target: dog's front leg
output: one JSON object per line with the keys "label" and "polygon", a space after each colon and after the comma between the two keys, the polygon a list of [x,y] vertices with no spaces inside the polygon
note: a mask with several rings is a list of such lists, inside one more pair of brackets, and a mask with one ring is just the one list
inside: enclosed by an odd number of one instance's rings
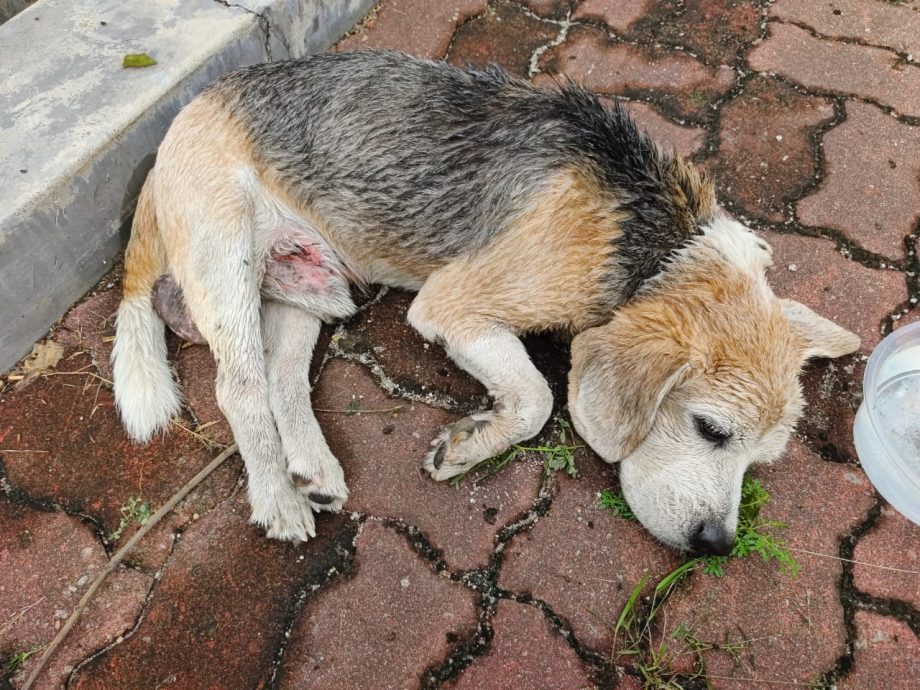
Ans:
{"label": "dog's front leg", "polygon": [[476,464],[506,450],[510,445],[532,437],[538,433],[551,414],[553,399],[548,383],[532,363],[521,341],[507,326],[465,314],[461,323],[451,318],[451,314],[428,302],[428,292],[423,288],[411,307],[408,316],[410,323],[427,339],[443,343],[447,353],[459,366],[483,383],[495,401],[492,410],[476,413],[447,426],[432,442],[433,447],[424,460],[424,466],[436,480],[444,480],[467,471]]}
{"label": "dog's front leg", "polygon": [[267,300],[263,305],[263,336],[266,352],[270,402],[287,460],[287,468],[293,482],[310,502],[314,510],[341,510],[348,496],[343,471],[328,446],[313,412],[310,399],[309,371],[312,355],[322,323],[319,318],[299,308]]}

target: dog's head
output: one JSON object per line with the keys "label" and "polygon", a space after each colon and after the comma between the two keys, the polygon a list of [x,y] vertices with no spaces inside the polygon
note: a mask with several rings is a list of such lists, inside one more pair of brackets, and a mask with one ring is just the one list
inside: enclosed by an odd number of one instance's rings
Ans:
{"label": "dog's head", "polygon": [[774,461],[782,452],[803,407],[798,375],[804,362],[811,357],[836,357],[856,351],[860,339],[797,302],[776,298],[767,284],[764,272],[770,261],[770,247],[741,225],[720,217],[674,259],[661,276],[617,312],[609,323],[582,332],[573,340],[569,406],[575,428],[604,460],[621,463],[620,477],[624,495],[641,523],[655,536],[677,549],[726,554],[734,541],[743,475],[750,464]]}

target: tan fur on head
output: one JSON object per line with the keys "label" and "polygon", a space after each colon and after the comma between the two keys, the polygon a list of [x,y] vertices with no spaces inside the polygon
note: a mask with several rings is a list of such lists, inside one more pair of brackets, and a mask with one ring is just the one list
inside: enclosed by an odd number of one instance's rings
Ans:
{"label": "tan fur on head", "polygon": [[[743,245],[722,242],[717,234],[703,237],[679,262],[679,270],[672,270],[643,295],[620,309],[607,324],[585,331],[573,339],[569,397],[570,412],[577,430],[607,462],[622,462],[621,479],[626,498],[643,524],[663,541],[683,550],[691,545],[694,525],[717,521],[729,535],[734,532],[742,477],[750,463],[772,461],[780,454],[803,406],[797,376],[802,365],[811,356],[839,356],[856,350],[859,339],[801,305],[774,297],[762,276],[762,250],[755,247],[749,262]],[[727,435],[723,444],[706,438],[705,431],[712,426]]]}

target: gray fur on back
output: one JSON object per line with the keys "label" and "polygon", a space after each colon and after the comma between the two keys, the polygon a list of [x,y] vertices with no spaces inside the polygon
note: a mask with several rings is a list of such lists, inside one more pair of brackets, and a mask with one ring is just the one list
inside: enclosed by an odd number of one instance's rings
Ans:
{"label": "gray fur on back", "polygon": [[258,155],[299,199],[349,232],[359,232],[409,255],[444,260],[478,249],[506,227],[544,185],[565,168],[575,168],[595,176],[629,214],[618,242],[618,267],[611,267],[621,298],[634,292],[642,281],[658,272],[668,256],[698,230],[697,211],[674,207],[674,181],[667,176],[672,157],[661,153],[619,108],[606,109],[594,95],[572,84],[560,89],[541,89],[494,68],[461,71],[442,62],[419,60],[399,53],[363,51],[253,66],[236,71],[218,81],[211,89],[248,129]]}

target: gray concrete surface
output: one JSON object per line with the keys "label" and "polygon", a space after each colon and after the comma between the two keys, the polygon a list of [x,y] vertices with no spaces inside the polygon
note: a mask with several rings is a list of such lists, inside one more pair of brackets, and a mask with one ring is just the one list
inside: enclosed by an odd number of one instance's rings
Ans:
{"label": "gray concrete surface", "polygon": [[[235,3],[206,0],[147,0],[141,4],[101,0],[89,7],[64,0],[42,0],[0,26],[0,198],[0,372],[15,364],[75,300],[87,292],[110,267],[125,241],[138,190],[154,160],[156,148],[177,111],[214,78],[237,66],[324,51],[367,12],[374,0],[251,0]],[[123,55],[143,51],[158,61],[155,66],[142,69],[122,69]]]}

